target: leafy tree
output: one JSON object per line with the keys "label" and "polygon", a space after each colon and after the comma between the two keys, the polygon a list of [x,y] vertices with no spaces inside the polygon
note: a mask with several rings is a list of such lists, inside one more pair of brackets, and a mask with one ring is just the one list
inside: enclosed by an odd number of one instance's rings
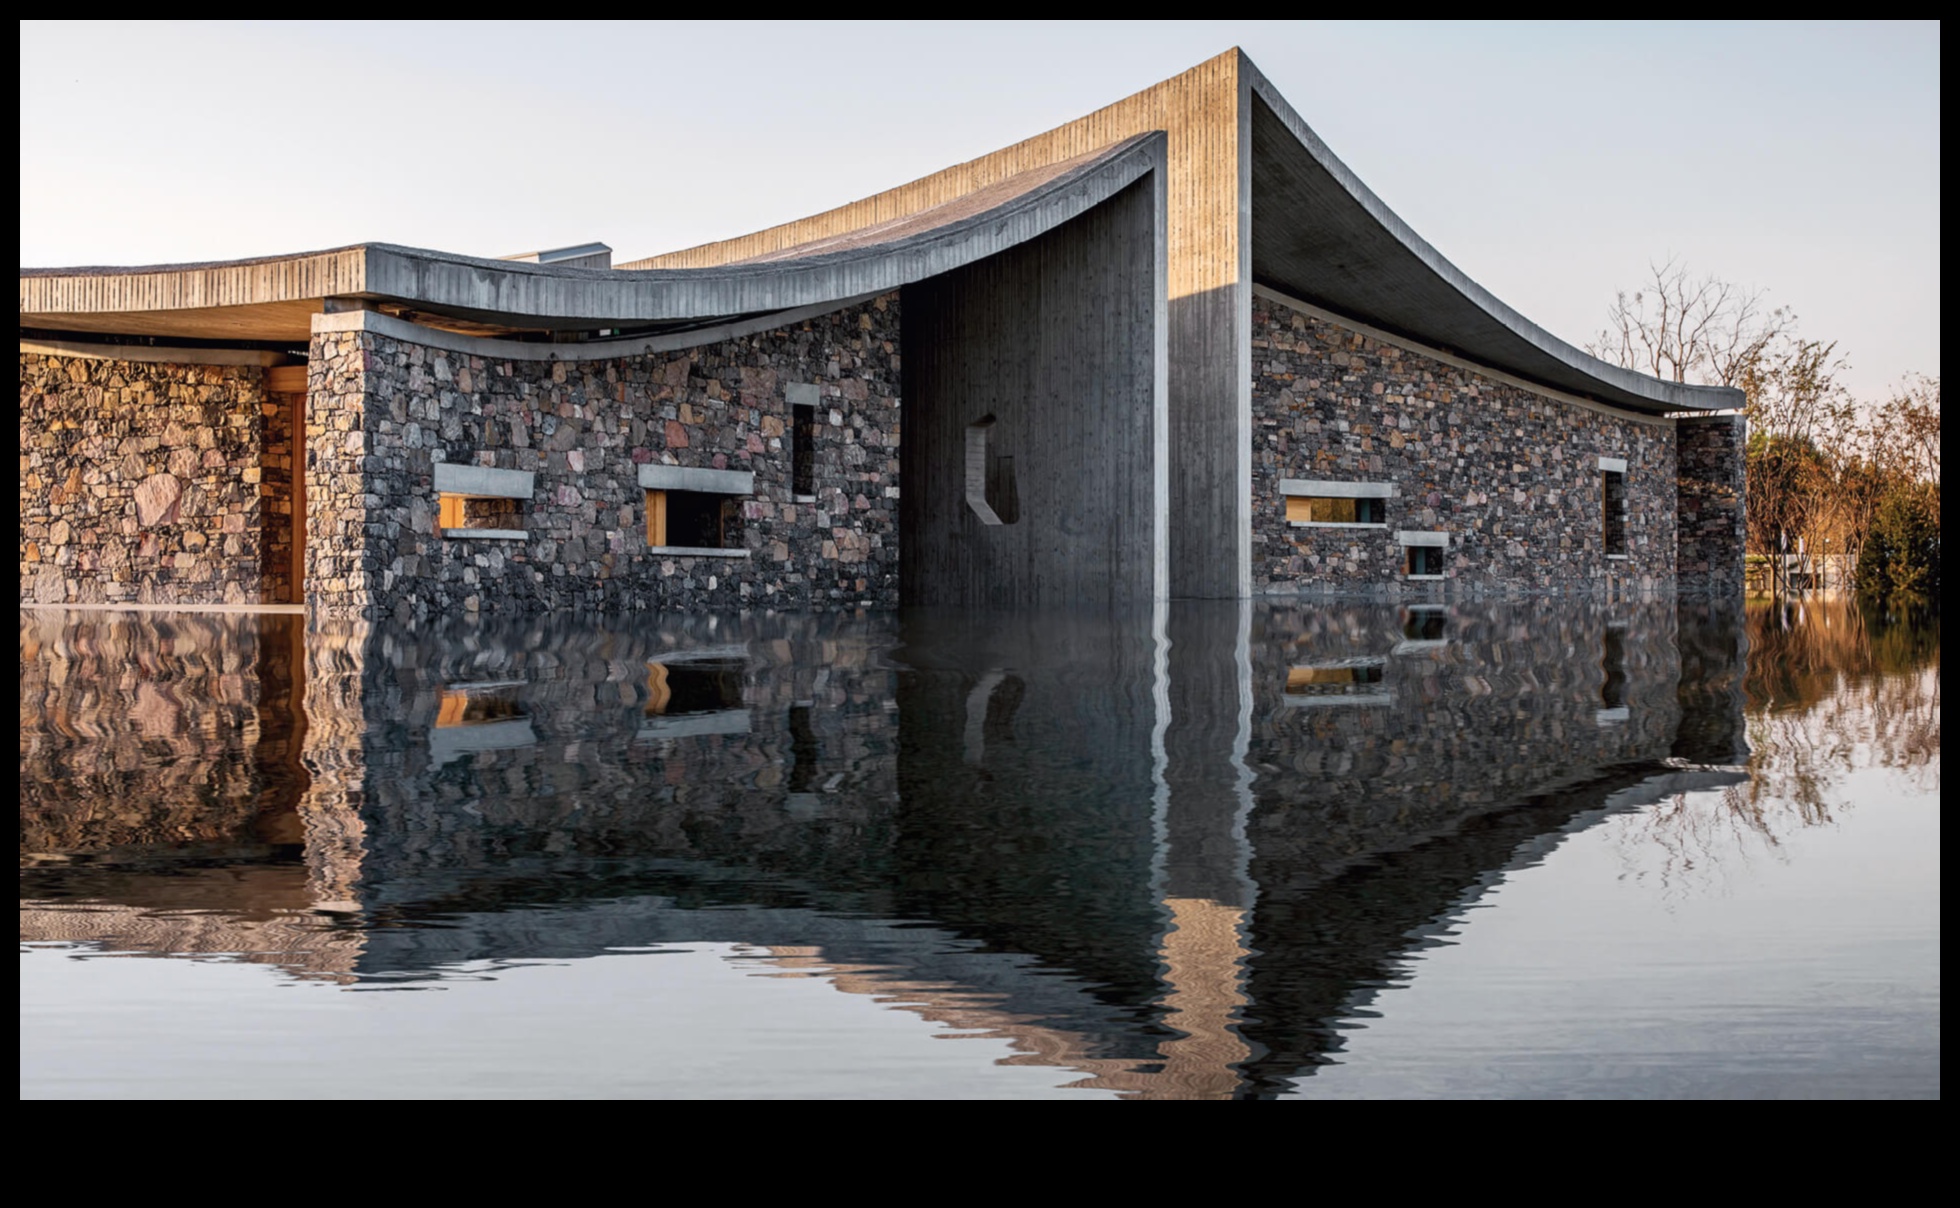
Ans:
{"label": "leafy tree", "polygon": [[1857,576],[1860,595],[1896,610],[1920,608],[1939,601],[1941,586],[1940,492],[1937,483],[1898,482],[1884,495],[1875,512],[1859,558]]}
{"label": "leafy tree", "polygon": [[[1834,342],[1803,338],[1791,310],[1769,307],[1762,292],[1691,273],[1678,260],[1649,263],[1651,279],[1633,292],[1621,291],[1609,310],[1609,324],[1587,348],[1596,356],[1669,380],[1736,387],[1743,390],[1750,437],[1746,450],[1748,550],[1761,556],[1798,552],[1843,558],[1859,567],[1880,505],[1897,495],[1891,524],[1926,515],[1908,485],[1933,484],[1932,541],[1937,550],[1940,449],[1940,379],[1922,376],[1908,379],[1877,407],[1861,407],[1836,380],[1846,365]],[[1873,553],[1872,567],[1920,565],[1890,545]],[[1780,578],[1784,559],[1775,556],[1770,563]],[[1937,566],[1931,572],[1937,595]]]}

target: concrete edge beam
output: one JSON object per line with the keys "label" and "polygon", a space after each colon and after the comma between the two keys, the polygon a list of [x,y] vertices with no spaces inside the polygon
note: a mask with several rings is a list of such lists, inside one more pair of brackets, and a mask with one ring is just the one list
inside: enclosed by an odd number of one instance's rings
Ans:
{"label": "concrete edge beam", "polygon": [[731,559],[749,559],[752,552],[745,548],[686,547],[666,546],[649,546],[645,548],[648,554],[666,557],[693,557]]}
{"label": "concrete edge beam", "polygon": [[1449,543],[1449,533],[1442,531],[1422,531],[1398,530],[1395,535],[1398,544],[1405,547],[1425,547],[1446,548]]}
{"label": "concrete edge beam", "polygon": [[754,473],[749,471],[717,470],[649,463],[638,466],[638,483],[645,490],[677,490],[735,495],[750,495],[754,493]]}
{"label": "concrete edge beam", "polygon": [[434,489],[439,493],[493,498],[531,499],[534,491],[535,472],[507,470],[438,461],[433,468]]}
{"label": "concrete edge beam", "polygon": [[868,302],[882,295],[874,292],[805,307],[800,307],[674,334],[575,344],[549,344],[466,335],[435,328],[369,310],[314,314],[310,328],[314,334],[368,332],[446,352],[504,360],[579,363],[682,351],[785,327]]}
{"label": "concrete edge beam", "polygon": [[530,534],[524,530],[476,528],[444,528],[441,533],[446,539],[480,540],[528,540]]}
{"label": "concrete edge beam", "polygon": [[1329,498],[1399,498],[1399,485],[1395,483],[1347,482],[1299,479],[1282,479],[1280,483],[1281,495]]}

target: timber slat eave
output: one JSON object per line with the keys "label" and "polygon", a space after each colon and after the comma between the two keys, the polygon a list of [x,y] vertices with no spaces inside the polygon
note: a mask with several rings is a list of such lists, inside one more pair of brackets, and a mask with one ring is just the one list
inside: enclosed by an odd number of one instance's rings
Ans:
{"label": "timber slat eave", "polygon": [[19,280],[19,307],[23,324],[40,314],[95,314],[226,308],[361,294],[367,290],[368,248],[363,247],[238,263],[129,269],[23,270]]}

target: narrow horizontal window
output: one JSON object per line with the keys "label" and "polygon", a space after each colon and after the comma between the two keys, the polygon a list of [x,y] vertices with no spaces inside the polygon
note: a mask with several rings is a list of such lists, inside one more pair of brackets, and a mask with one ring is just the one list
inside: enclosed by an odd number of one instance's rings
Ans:
{"label": "narrow horizontal window", "polygon": [[1396,541],[1405,548],[1405,575],[1410,578],[1442,578],[1445,573],[1445,552],[1449,543],[1449,534],[1445,531],[1423,531],[1401,530],[1396,533]]}
{"label": "narrow horizontal window", "polygon": [[430,761],[436,768],[477,753],[516,749],[533,746],[537,738],[518,694],[524,686],[518,681],[446,685],[440,692],[436,719],[429,732]]}
{"label": "narrow horizontal window", "polygon": [[1287,684],[1287,692],[1299,692],[1309,690],[1342,687],[1360,684],[1377,684],[1382,682],[1384,669],[1383,664],[1374,662],[1357,665],[1311,666],[1289,668]]}
{"label": "narrow horizontal window", "polygon": [[438,496],[439,526],[449,536],[512,535],[525,536],[524,501],[510,498],[443,493]]}
{"label": "narrow horizontal window", "polygon": [[675,739],[748,733],[749,713],[743,702],[744,658],[704,658],[684,656],[648,664],[647,697],[638,737],[645,739]]}
{"label": "narrow horizontal window", "polygon": [[1405,613],[1403,623],[1403,637],[1405,641],[1420,642],[1438,642],[1445,639],[1447,616],[1440,608],[1413,608]]}
{"label": "narrow horizontal window", "polygon": [[525,716],[525,711],[515,696],[516,684],[492,684],[449,688],[441,692],[435,726],[439,728],[479,725],[514,720]]}
{"label": "narrow horizontal window", "polygon": [[436,463],[432,475],[438,503],[437,527],[447,537],[525,539],[526,509],[534,491],[534,473],[452,463]]}
{"label": "narrow horizontal window", "polygon": [[744,664],[736,660],[702,660],[695,661],[649,664],[648,698],[644,711],[647,716],[673,716],[741,708]]}
{"label": "narrow horizontal window", "polygon": [[1289,496],[1286,500],[1286,517],[1289,523],[1300,525],[1361,525],[1386,526],[1386,500],[1382,498],[1351,498],[1316,496]]}
{"label": "narrow horizontal window", "polygon": [[656,489],[645,491],[648,546],[653,547],[716,550],[720,549],[739,550],[744,548],[744,530],[740,496],[712,492]]}

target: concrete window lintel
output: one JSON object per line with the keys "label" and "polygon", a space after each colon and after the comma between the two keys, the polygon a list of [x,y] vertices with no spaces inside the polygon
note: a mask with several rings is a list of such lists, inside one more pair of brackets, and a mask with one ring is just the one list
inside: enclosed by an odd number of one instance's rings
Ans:
{"label": "concrete window lintel", "polygon": [[1349,482],[1297,479],[1287,478],[1280,481],[1281,495],[1329,498],[1394,498],[1399,496],[1399,485],[1394,483]]}
{"label": "concrete window lintel", "polygon": [[653,555],[720,558],[729,559],[748,559],[752,553],[746,548],[738,549],[706,547],[647,546],[646,552]]}
{"label": "concrete window lintel", "polygon": [[484,540],[527,540],[530,534],[524,530],[477,528],[446,528],[442,530],[444,538],[455,539]]}
{"label": "concrete window lintel", "polygon": [[438,461],[433,467],[433,485],[437,493],[490,498],[531,499],[534,488],[535,474],[530,471],[507,470]]}
{"label": "concrete window lintel", "polygon": [[1628,467],[1628,459],[1603,456],[1598,456],[1598,469],[1623,474],[1627,473]]}
{"label": "concrete window lintel", "polygon": [[814,383],[789,383],[784,386],[786,402],[792,406],[819,406],[821,399],[819,386]]}
{"label": "concrete window lintel", "polygon": [[1441,531],[1421,531],[1397,530],[1396,535],[1397,543],[1405,547],[1437,547],[1446,548],[1449,543],[1449,533]]}
{"label": "concrete window lintel", "polygon": [[638,472],[639,487],[648,490],[675,490],[736,495],[754,494],[754,472],[706,469],[649,463],[640,465]]}

